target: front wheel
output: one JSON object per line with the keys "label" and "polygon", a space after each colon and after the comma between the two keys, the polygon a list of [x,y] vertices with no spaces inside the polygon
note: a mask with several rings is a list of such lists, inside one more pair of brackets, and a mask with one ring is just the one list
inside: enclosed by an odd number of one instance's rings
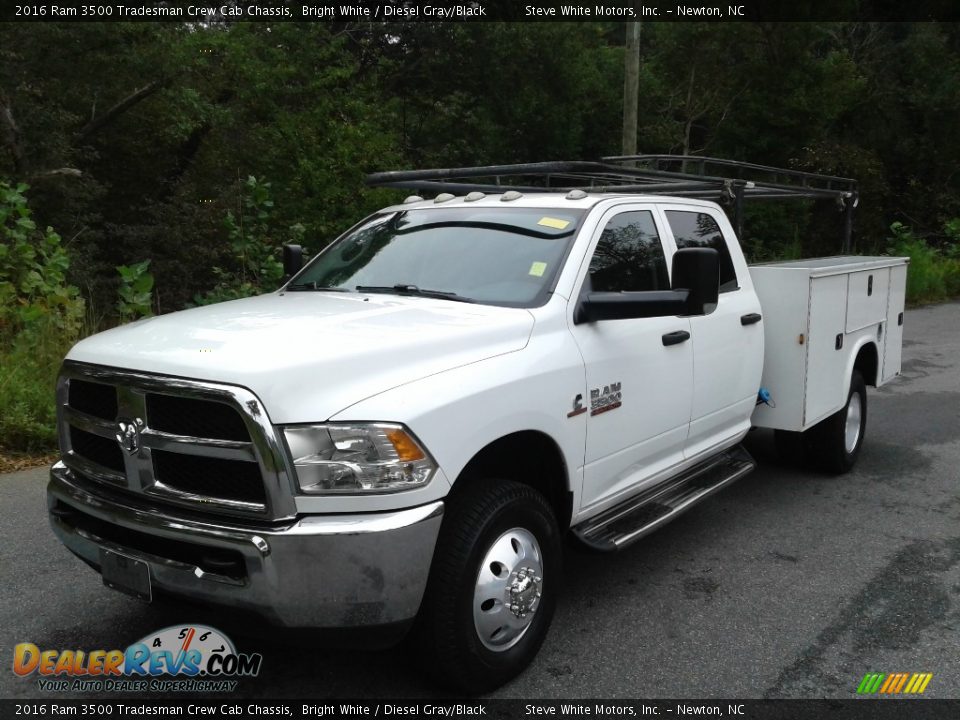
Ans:
{"label": "front wheel", "polygon": [[811,441],[813,456],[826,471],[837,474],[849,472],[853,468],[862,445],[866,429],[867,409],[867,396],[865,383],[860,371],[853,370],[847,402],[843,408],[811,429]]}
{"label": "front wheel", "polygon": [[561,572],[561,545],[559,529],[551,507],[540,493],[528,486],[505,480],[478,480],[449,499],[418,623],[416,640],[429,666],[443,683],[470,693],[489,691],[519,674],[535,657],[545,637],[553,615]]}

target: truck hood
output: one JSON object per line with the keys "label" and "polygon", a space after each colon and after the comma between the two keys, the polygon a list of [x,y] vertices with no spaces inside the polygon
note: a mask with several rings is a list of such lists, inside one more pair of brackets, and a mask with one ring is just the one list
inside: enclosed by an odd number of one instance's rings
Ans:
{"label": "truck hood", "polygon": [[350,405],[387,390],[436,373],[524,348],[535,324],[530,311],[415,297],[308,292],[270,294],[149,318],[92,336],[76,344],[68,355],[68,360],[243,386],[258,394],[274,423],[316,422],[325,420]]}

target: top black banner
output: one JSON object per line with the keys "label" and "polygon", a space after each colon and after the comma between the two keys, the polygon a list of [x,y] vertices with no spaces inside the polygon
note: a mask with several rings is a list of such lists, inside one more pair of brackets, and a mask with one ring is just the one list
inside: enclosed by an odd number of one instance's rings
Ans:
{"label": "top black banner", "polygon": [[127,0],[120,2],[89,0],[3,0],[0,20],[18,22],[120,22],[139,21],[192,23],[255,22],[356,22],[379,23],[406,22],[521,22],[525,21],[590,22],[634,22],[829,21],[960,21],[960,4],[953,0],[917,0],[910,2],[891,0],[736,0],[704,4],[686,4],[678,2],[636,2],[629,0],[577,1],[539,0],[341,0],[222,0],[211,2],[200,0]]}

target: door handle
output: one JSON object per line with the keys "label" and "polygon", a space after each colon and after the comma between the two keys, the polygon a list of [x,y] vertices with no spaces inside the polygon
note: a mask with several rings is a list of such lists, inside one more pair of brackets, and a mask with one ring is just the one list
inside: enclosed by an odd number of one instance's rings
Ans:
{"label": "door handle", "polygon": [[690,333],[686,331],[675,331],[673,332],[667,333],[662,336],[662,342],[664,346],[669,346],[679,344],[684,342],[690,338]]}
{"label": "door handle", "polygon": [[742,315],[740,319],[741,325],[745,326],[757,323],[763,318],[759,313],[747,313],[749,314]]}

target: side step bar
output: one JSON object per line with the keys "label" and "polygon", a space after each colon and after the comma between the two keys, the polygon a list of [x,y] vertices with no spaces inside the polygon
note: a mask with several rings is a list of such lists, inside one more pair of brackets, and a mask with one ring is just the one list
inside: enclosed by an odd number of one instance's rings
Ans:
{"label": "side step bar", "polygon": [[572,528],[575,535],[589,547],[602,551],[613,551],[621,549],[659,528],[697,503],[749,473],[756,467],[755,461],[743,447],[738,445],[711,458],[627,500]]}

